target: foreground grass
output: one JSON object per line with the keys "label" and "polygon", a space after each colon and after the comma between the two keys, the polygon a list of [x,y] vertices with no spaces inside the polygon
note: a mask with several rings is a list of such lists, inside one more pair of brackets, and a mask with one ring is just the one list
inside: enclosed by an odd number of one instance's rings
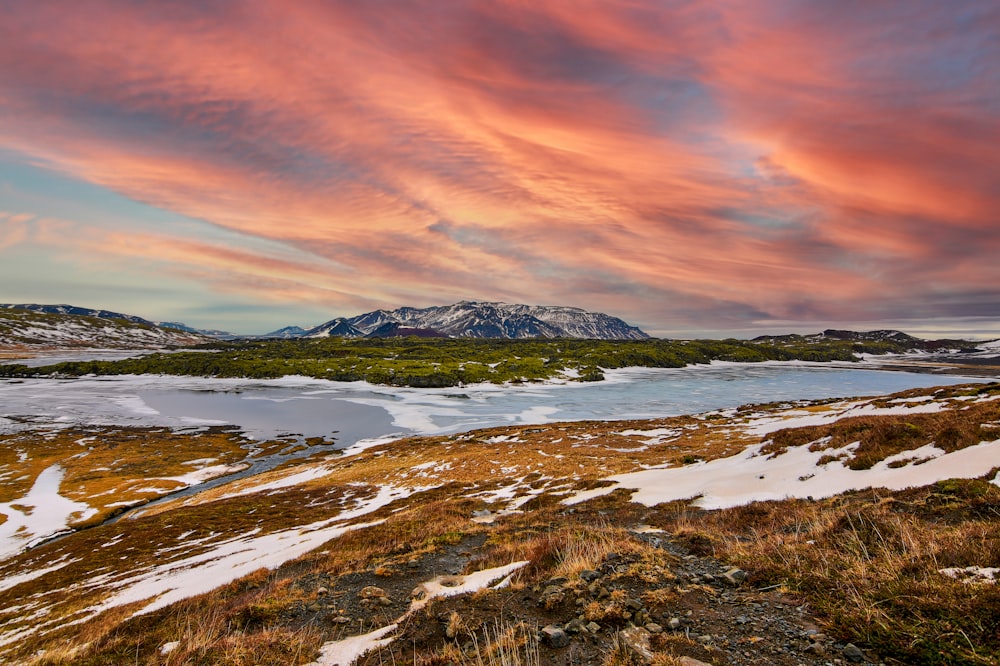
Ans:
{"label": "foreground grass", "polygon": [[763,503],[709,513],[693,513],[684,505],[662,509],[659,523],[699,550],[733,561],[753,572],[753,583],[758,586],[781,585],[802,597],[821,617],[830,632],[871,648],[883,657],[902,664],[997,664],[1000,657],[1000,585],[959,581],[940,573],[950,567],[1000,567],[1000,488],[984,479],[943,481],[933,486],[894,493],[874,491],[852,493],[820,502],[794,501]]}

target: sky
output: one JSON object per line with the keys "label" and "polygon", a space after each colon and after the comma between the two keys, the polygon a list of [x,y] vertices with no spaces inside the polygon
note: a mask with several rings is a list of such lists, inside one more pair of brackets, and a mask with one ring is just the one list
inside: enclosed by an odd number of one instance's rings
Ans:
{"label": "sky", "polygon": [[90,0],[0,1],[0,302],[69,303],[243,333],[257,333],[385,308],[441,305],[469,299],[572,306],[613,314],[658,336],[737,336],[838,328],[900,328],[914,334],[1000,338],[1000,3],[986,1],[722,0],[707,2],[619,0],[370,0]]}

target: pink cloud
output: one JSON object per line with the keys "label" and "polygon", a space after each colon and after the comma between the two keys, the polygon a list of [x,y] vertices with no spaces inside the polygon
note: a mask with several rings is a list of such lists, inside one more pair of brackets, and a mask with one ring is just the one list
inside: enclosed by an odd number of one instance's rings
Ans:
{"label": "pink cloud", "polygon": [[786,319],[826,314],[868,316],[921,297],[899,286],[916,284],[924,295],[995,289],[1000,179],[997,45],[974,39],[1000,26],[987,3],[966,32],[947,7],[924,6],[911,12],[878,3],[855,8],[761,3],[545,2],[537,5],[417,2],[379,7],[353,2],[256,3],[163,8],[103,0],[84,12],[56,3],[18,8],[0,30],[0,145],[51,167],[147,203],[245,234],[283,243],[300,262],[162,233],[153,238],[114,236],[105,252],[154,254],[210,283],[310,300],[428,304],[463,297],[552,301],[574,295],[626,315],[648,312],[650,297],[683,304],[675,316],[728,321],[731,310]]}

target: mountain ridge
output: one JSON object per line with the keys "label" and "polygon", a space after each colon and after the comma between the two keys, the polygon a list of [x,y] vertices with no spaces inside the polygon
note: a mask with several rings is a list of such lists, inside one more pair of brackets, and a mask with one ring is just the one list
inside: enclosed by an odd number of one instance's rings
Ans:
{"label": "mountain ridge", "polygon": [[[339,317],[308,330],[302,337],[325,337],[329,335],[342,335],[346,337],[392,334],[406,334],[407,328],[417,329],[426,336],[436,333],[449,337],[516,339],[533,338],[566,338],[624,340],[642,340],[651,337],[640,329],[610,315],[567,306],[537,306],[478,301],[462,301],[451,305],[417,308],[405,306],[392,311],[381,309],[348,318]],[[399,326],[402,333],[392,333],[392,324]]]}
{"label": "mountain ridge", "polygon": [[83,348],[146,349],[176,346],[187,346],[213,341],[212,337],[169,326],[162,326],[139,317],[103,310],[95,310],[66,305],[50,306],[18,307],[2,304],[0,308],[0,348],[24,349]]}

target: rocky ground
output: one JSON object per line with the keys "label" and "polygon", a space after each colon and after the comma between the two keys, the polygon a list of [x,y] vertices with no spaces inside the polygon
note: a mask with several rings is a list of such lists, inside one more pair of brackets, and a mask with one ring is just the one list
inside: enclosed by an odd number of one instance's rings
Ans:
{"label": "rocky ground", "polygon": [[[440,600],[404,620],[393,644],[362,657],[357,663],[363,666],[391,663],[412,663],[411,654],[447,653],[440,648],[449,643],[471,657],[487,631],[497,624],[527,627],[536,641],[541,664],[566,665],[604,664],[617,644],[631,655],[632,664],[653,663],[654,652],[667,651],[687,666],[703,664],[745,666],[758,664],[831,666],[838,664],[879,664],[878,658],[850,644],[838,643],[817,629],[807,604],[773,586],[758,589],[746,584],[747,573],[711,557],[694,554],[685,545],[663,533],[642,527],[632,532],[633,538],[662,552],[665,567],[633,553],[606,553],[597,567],[527,585]],[[420,582],[444,574],[461,575],[475,559],[487,536],[481,534],[393,569],[303,578],[299,584],[313,597],[295,610],[297,622],[339,625],[343,637],[368,632],[397,621],[405,613]],[[446,657],[436,661],[426,659],[418,663],[450,663]]]}

